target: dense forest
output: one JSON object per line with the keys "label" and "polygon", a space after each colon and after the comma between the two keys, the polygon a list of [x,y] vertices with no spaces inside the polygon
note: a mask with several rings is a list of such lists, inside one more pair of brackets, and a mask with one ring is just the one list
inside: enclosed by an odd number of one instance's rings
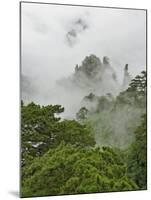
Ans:
{"label": "dense forest", "polygon": [[[60,117],[65,110],[64,105],[39,105],[33,102],[29,103],[21,102],[21,197],[43,196],[54,195],[103,192],[141,190],[147,189],[147,146],[146,91],[146,73],[144,70],[132,80],[128,72],[128,64],[124,69],[125,76],[121,87],[117,87],[117,76],[115,72],[109,64],[107,57],[104,57],[102,64],[96,56],[92,55],[84,60],[81,66],[76,66],[72,79],[60,82],[70,86],[71,80],[74,85],[87,93],[81,100],[80,105],[73,119]],[[112,79],[109,80],[112,86],[110,90],[103,90],[108,84],[104,73],[111,75]],[[108,73],[105,71],[108,66]]]}

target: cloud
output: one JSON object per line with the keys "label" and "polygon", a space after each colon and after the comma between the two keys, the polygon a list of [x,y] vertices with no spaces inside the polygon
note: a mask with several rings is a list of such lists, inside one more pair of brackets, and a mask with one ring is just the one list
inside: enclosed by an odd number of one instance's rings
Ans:
{"label": "cloud", "polygon": [[83,18],[79,18],[71,24],[71,29],[67,32],[66,37],[68,44],[70,47],[74,46],[76,43],[80,34],[83,33],[87,28],[88,30],[88,24]]}
{"label": "cloud", "polygon": [[[101,8],[96,8],[73,6],[68,6],[41,4],[22,3],[22,73],[26,78],[32,87],[32,91],[33,91],[35,87],[35,92],[30,92],[30,96],[26,97],[29,101],[35,101],[42,104],[57,103],[56,100],[60,103],[64,104],[68,106],[73,100],[72,94],[69,98],[62,99],[66,96],[66,90],[64,90],[64,94],[55,91],[56,81],[66,77],[70,77],[77,63],[79,66],[86,56],[93,54],[100,58],[107,55],[111,60],[111,64],[117,75],[118,80],[122,83],[124,72],[123,70],[126,63],[129,63],[129,72],[133,77],[145,68],[146,60],[146,37],[145,23],[146,18],[145,11],[137,10],[132,10]],[[79,101],[79,98],[74,95],[75,101]],[[74,94],[74,91],[70,92]]]}

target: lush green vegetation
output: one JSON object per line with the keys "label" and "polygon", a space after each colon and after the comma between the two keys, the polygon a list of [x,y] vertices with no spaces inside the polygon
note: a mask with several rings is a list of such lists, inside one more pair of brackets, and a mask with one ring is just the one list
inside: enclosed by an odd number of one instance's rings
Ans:
{"label": "lush green vegetation", "polygon": [[127,169],[125,164],[122,159],[117,152],[107,146],[102,149],[98,148],[91,149],[93,148],[86,149],[88,148],[75,147],[70,144],[65,144],[64,142],[54,149],[51,149],[43,156],[34,160],[31,165],[24,168],[22,173],[23,183],[23,188],[22,192],[25,197],[32,196],[54,195],[61,194],[69,194],[84,193],[112,191],[134,190],[138,188],[134,181],[129,178],[126,171]]}
{"label": "lush green vegetation", "polygon": [[142,71],[142,74],[134,79],[127,90],[119,94],[116,98],[109,94],[105,96],[98,97],[92,94],[88,95],[86,98],[93,102],[93,99],[97,100],[96,109],[90,110],[88,108],[82,107],[76,115],[77,120],[62,120],[58,115],[64,111],[63,106],[57,105],[40,106],[33,103],[26,105],[22,102],[21,107],[21,128],[22,132],[21,139],[21,193],[21,197],[67,194],[87,193],[98,192],[120,191],[146,189],[147,185],[147,152],[146,119],[146,73]]}
{"label": "lush green vegetation", "polygon": [[129,151],[127,155],[128,170],[129,178],[130,176],[139,187],[141,189],[146,189],[147,173],[147,134],[146,126],[147,127],[146,121],[147,123],[146,115],[143,115],[142,117],[142,121],[140,125],[140,127],[139,125],[134,133],[135,134],[135,138],[134,142],[131,145]]}
{"label": "lush green vegetation", "polygon": [[33,103],[26,105],[22,105],[21,109],[22,111],[22,125],[21,123],[22,136],[21,140],[22,146],[22,155],[21,159],[22,167],[29,163],[36,157],[42,156],[50,149],[55,148],[62,142],[71,144],[75,146],[86,147],[94,146],[95,142],[94,138],[86,126],[81,124],[74,120],[68,120],[60,121],[60,118],[54,115],[64,112],[62,111],[65,109],[58,105],[52,106],[53,105],[45,106],[40,106]]}

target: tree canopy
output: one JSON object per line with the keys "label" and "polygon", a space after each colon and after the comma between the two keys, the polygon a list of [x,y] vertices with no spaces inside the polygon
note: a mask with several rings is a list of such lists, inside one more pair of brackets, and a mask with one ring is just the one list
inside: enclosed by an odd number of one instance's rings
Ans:
{"label": "tree canopy", "polygon": [[57,148],[49,150],[44,156],[40,158],[36,158],[32,164],[23,169],[22,174],[23,179],[22,186],[22,193],[23,197],[64,194],[90,193],[97,192],[122,191],[129,190],[133,190],[137,189],[137,185],[127,176],[126,165],[114,150],[108,147],[104,147],[101,151],[100,148],[88,149],[77,147],[76,148],[70,144],[61,143]]}
{"label": "tree canopy", "polygon": [[[61,119],[60,115],[65,109],[60,105],[51,105],[41,106],[34,103],[25,104],[21,101],[21,197],[28,197],[53,195],[72,194],[101,192],[122,191],[145,189],[147,188],[147,130],[146,107],[146,72],[142,72],[141,75],[136,76],[131,82],[127,90],[123,91],[114,98],[110,93],[99,97],[92,93],[83,98],[86,102],[95,103],[95,109],[90,109],[83,105],[76,115],[76,119]],[[92,60],[88,59],[86,61],[90,62]]]}
{"label": "tree canopy", "polygon": [[57,115],[65,110],[59,105],[40,106],[33,103],[26,105],[22,104],[21,123],[21,145],[22,155],[21,159],[22,161],[22,165],[24,165],[31,160],[37,156],[41,156],[51,148],[54,148],[59,145],[62,141],[72,144],[76,146],[80,146],[87,147],[95,145],[95,141],[93,137],[87,127],[74,120],[67,120],[61,121]]}
{"label": "tree canopy", "polygon": [[146,125],[147,121],[145,113],[142,117],[142,119],[141,123],[136,129],[134,135],[135,133],[135,139],[130,148],[128,152],[129,152],[127,156],[128,167],[128,171],[129,175],[135,182],[139,187],[141,189],[146,189],[147,187],[147,132],[146,128],[148,127]]}

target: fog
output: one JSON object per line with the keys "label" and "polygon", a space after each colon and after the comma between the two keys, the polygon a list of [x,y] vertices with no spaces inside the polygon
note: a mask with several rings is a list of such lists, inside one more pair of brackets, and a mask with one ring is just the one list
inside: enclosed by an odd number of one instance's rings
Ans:
{"label": "fog", "polygon": [[[94,87],[87,86],[87,89],[81,89],[73,84],[72,83],[76,64],[80,65],[86,56],[95,55],[102,61],[104,56],[110,57],[110,64],[117,77],[118,84],[115,87],[114,95],[119,92],[124,78],[124,70],[125,64],[129,63],[129,72],[133,78],[134,77],[146,68],[146,50],[145,41],[146,31],[145,22],[146,18],[145,11],[141,10],[135,10],[100,8],[96,8],[73,6],[66,6],[42,4],[22,3],[21,30],[21,41],[22,45],[21,50],[21,56],[22,60],[21,65],[21,71],[22,77],[21,81],[22,99],[26,102],[34,101],[34,102],[42,104],[56,104],[58,103],[65,106],[66,117],[72,117],[79,108],[83,97],[93,91]],[[110,77],[104,76],[104,81],[100,89],[95,91],[97,95],[104,95],[104,93],[110,92],[109,87],[114,85],[110,81]],[[96,83],[95,89],[99,87]],[[106,79],[110,83],[105,83]]]}

